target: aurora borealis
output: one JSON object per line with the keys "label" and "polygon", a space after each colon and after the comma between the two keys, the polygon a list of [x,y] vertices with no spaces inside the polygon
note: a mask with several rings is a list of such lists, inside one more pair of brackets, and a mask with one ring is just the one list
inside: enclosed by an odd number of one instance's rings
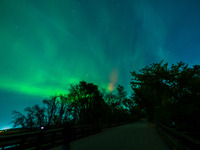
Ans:
{"label": "aurora borealis", "polygon": [[7,126],[11,120],[11,114],[13,110],[23,110],[24,107],[40,102],[46,97],[59,93],[66,93],[69,85],[83,80],[97,84],[100,89],[104,88],[108,91],[112,91],[117,84],[122,84],[129,93],[130,91],[129,83],[131,79],[130,71],[141,69],[151,63],[161,61],[163,58],[166,62],[173,63],[182,61],[191,65],[200,64],[200,4],[199,0],[169,0],[165,1],[159,0],[59,0],[1,0],[0,3],[0,129]]}

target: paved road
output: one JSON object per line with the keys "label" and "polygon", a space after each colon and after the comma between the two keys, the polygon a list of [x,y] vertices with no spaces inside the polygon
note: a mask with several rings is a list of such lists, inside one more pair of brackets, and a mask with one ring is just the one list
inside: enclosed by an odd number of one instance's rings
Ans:
{"label": "paved road", "polygon": [[[71,143],[70,150],[171,150],[168,146],[162,139],[156,131],[154,125],[145,121],[135,123],[121,126],[107,129],[103,130],[101,133],[80,139]],[[61,147],[57,147],[53,149],[51,150],[58,150],[62,149]]]}

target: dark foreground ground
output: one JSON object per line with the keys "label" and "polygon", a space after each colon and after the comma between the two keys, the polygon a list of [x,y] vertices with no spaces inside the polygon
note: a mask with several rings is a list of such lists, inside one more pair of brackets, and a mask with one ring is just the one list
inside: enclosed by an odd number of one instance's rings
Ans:
{"label": "dark foreground ground", "polygon": [[[141,121],[136,123],[135,123],[107,129],[103,130],[101,133],[87,137],[72,142],[70,146],[70,150],[171,150],[168,146],[162,139],[157,132],[154,125],[145,121]],[[62,150],[62,146],[57,147],[50,149],[52,150]]]}

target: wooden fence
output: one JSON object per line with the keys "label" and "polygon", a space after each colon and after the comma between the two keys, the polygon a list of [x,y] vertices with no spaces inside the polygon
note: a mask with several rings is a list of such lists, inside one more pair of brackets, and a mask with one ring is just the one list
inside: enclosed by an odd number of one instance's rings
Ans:
{"label": "wooden fence", "polygon": [[154,123],[157,125],[157,130],[158,128],[159,132],[166,140],[172,147],[175,150],[200,150],[200,141],[191,137],[184,135],[184,134],[172,129],[168,127],[158,123],[159,122]]}
{"label": "wooden fence", "polygon": [[84,125],[86,126],[73,127],[69,129],[66,133],[66,129],[62,128],[57,129],[53,129],[45,131],[44,130],[26,133],[13,135],[5,136],[0,137],[0,150],[9,149],[7,150],[12,150],[18,149],[22,150],[29,149],[47,149],[45,148],[56,146],[62,143],[65,138],[69,139],[69,137],[72,140],[100,132],[100,128],[96,126],[92,125]]}

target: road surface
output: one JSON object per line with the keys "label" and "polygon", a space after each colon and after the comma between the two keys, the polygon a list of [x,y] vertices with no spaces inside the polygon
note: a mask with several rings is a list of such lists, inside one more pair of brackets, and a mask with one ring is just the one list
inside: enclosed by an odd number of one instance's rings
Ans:
{"label": "road surface", "polygon": [[[70,150],[170,150],[170,149],[166,143],[165,143],[157,132],[155,128],[154,124],[150,123],[146,121],[141,121],[139,122],[125,125],[117,127],[106,129],[101,132],[101,133],[87,137],[72,142],[70,146]],[[56,147],[50,150],[62,150],[62,146],[58,147]]]}

